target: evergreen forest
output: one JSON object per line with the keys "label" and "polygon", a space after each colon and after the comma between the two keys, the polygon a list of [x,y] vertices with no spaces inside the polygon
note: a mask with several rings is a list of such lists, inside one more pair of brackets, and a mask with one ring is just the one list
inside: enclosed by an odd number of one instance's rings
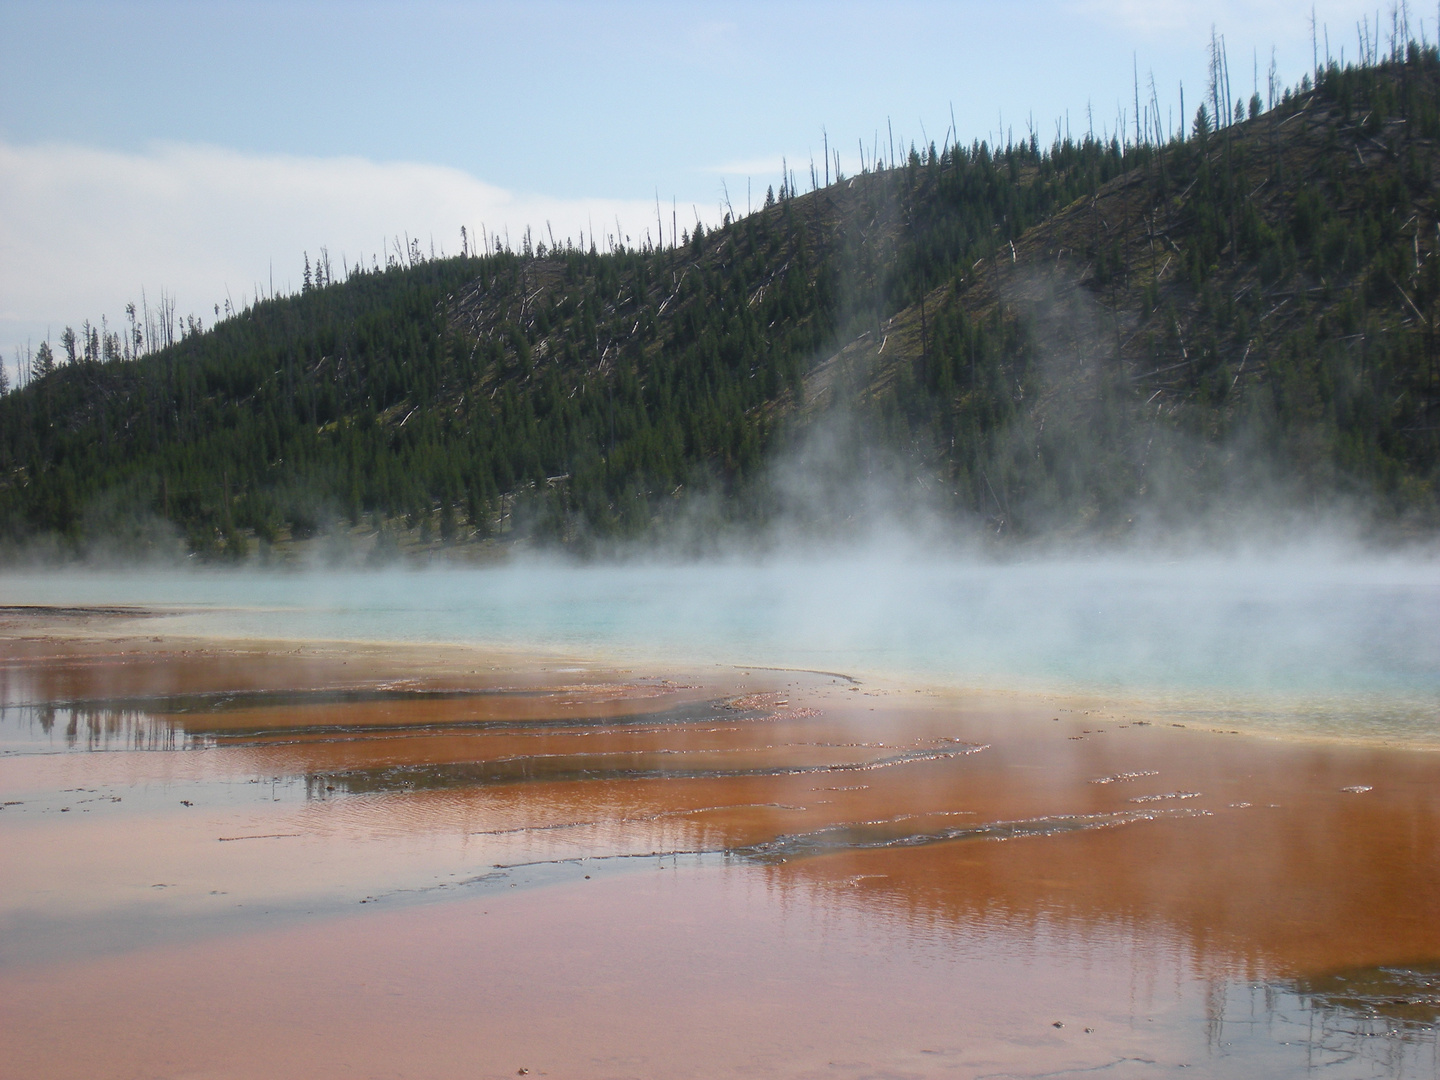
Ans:
{"label": "evergreen forest", "polygon": [[270,557],[328,537],[345,537],[375,558],[422,552],[486,553],[519,543],[586,550],[686,529],[703,536],[751,532],[804,510],[793,476],[811,475],[816,501],[806,527],[833,533],[909,504],[999,544],[1090,538],[1336,510],[1373,535],[1424,536],[1440,525],[1440,204],[1440,51],[1413,43],[1351,65],[1325,64],[1293,90],[1232,102],[1218,77],[1183,132],[1167,134],[1138,99],[1133,132],[909,147],[871,161],[856,175],[784,181],[754,212],[691,228],[668,246],[474,245],[447,259],[410,250],[370,268],[307,267],[303,290],[226,312],[212,325],[135,317],[120,331],[86,325],[30,357],[25,380],[0,397],[0,545],[62,557],[100,550],[218,560]]}

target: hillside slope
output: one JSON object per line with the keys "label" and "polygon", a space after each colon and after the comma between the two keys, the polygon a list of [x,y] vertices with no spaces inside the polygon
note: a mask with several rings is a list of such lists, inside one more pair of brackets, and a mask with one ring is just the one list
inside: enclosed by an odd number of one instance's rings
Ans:
{"label": "hillside slope", "polygon": [[1128,526],[1140,514],[1173,518],[1311,506],[1340,496],[1376,519],[1421,530],[1436,525],[1440,218],[1435,180],[1440,168],[1435,56],[1413,51],[1408,64],[1324,73],[1316,90],[1294,95],[1264,116],[1126,158],[1125,170],[888,321],[883,355],[874,341],[854,340],[818,369],[843,368],[896,439],[918,442],[956,502],[986,516],[996,530]]}
{"label": "hillside slope", "polygon": [[1342,501],[1385,529],[1430,530],[1437,524],[1436,343],[1440,236],[1434,179],[1440,146],[1440,59],[1415,47],[1404,61],[1329,72],[1267,113],[1158,146],[1095,142],[912,149],[906,161],[804,194],[782,190],[752,215],[662,250],[492,252],[479,257],[397,263],[265,302],[150,355],[124,360],[102,344],[0,401],[0,535],[79,551],[96,542],[168,549],[172,527],[196,554],[237,556],[322,533],[354,535],[380,554],[403,547],[490,546],[520,538],[577,545],[652,532],[705,507],[706,528],[763,523],[792,510],[773,468],[778,456],[827,476],[826,500],[860,499],[866,473],[914,482],[915,501],[1001,536],[1116,535],[1150,523],[1211,522]]}

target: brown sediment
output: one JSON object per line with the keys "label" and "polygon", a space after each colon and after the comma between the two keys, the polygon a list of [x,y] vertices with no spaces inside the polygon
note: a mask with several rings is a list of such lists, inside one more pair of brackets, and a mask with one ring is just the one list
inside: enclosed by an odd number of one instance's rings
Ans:
{"label": "brown sediment", "polygon": [[[1413,1053],[1387,1075],[1423,1075],[1440,954],[1440,754],[1253,738],[1057,713],[1042,701],[856,686],[836,674],[754,669],[638,675],[550,657],[524,663],[467,649],[129,642],[114,640],[0,644],[0,701],[31,742],[1,756],[0,860],[11,883],[0,896],[0,1073],[63,1076],[215,1071],[228,1075],[352,1075],[358,1067],[416,1075],[512,1075],[521,1067],[584,1076],[852,1073],[1031,1075],[1136,1058],[1178,1067],[1204,1052],[1217,994],[1259,987],[1286,1003],[1275,1016],[1400,1025]],[[1282,1049],[1248,1042],[1267,1075],[1285,1075]]]}

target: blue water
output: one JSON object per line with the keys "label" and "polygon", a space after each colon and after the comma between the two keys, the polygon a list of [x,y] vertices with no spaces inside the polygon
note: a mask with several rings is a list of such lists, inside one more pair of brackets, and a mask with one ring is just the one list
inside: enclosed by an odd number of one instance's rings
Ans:
{"label": "blue water", "polygon": [[873,554],[682,564],[582,566],[528,560],[484,569],[281,571],[96,572],[0,576],[0,604],[153,604],[184,609],[163,630],[247,637],[477,643],[626,662],[751,664],[808,667],[961,686],[1099,694],[1161,702],[1180,712],[1211,709],[1235,722],[1440,743],[1440,562],[1428,559],[1385,559],[1305,554],[1274,558],[1084,559],[991,562]]}

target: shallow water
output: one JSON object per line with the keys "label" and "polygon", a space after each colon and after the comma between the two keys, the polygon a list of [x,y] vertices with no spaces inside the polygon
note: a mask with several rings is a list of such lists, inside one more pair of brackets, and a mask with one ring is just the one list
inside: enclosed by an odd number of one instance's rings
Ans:
{"label": "shallow water", "polygon": [[752,664],[816,668],[947,686],[1099,694],[1230,727],[1440,744],[1440,560],[1302,552],[1270,557],[1114,558],[988,562],[893,553],[683,565],[579,566],[533,561],[482,569],[281,572],[91,573],[0,577],[0,599],[9,604],[126,604],[166,608],[172,614],[153,623],[157,633],[370,641],[453,642],[599,658],[616,664]]}
{"label": "shallow water", "polygon": [[1440,754],[1416,749],[1440,744],[1440,573],[1429,562],[1310,560],[985,564],[851,558],[741,565],[289,573],[94,574],[0,579],[0,605],[135,605],[112,613],[0,611],[0,1074],[59,1076],[629,1076],[1306,1076],[1416,1078],[1440,1076]]}
{"label": "shallow water", "polygon": [[185,647],[132,639],[11,642],[0,670],[0,866],[0,1073],[59,1077],[453,1075],[690,1076],[1237,1076],[1434,1077],[1440,1065],[1440,755],[1366,746],[1280,742],[1080,712],[1041,698],[921,692],[825,674],[770,671],[648,674],[539,660],[524,664],[465,649]]}

